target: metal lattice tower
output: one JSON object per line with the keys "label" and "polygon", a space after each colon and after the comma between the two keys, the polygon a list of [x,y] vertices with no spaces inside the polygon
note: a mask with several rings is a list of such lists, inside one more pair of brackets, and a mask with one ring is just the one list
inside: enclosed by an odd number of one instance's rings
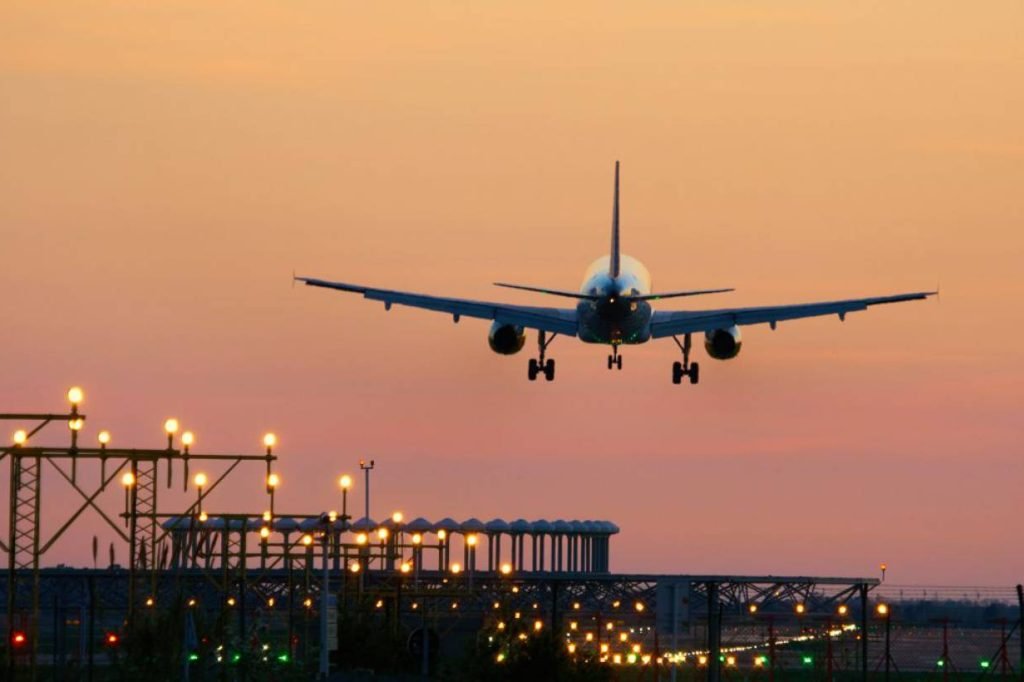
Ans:
{"label": "metal lattice tower", "polygon": [[14,570],[28,570],[37,571],[38,565],[40,493],[41,473],[40,457],[12,457],[11,480],[10,536],[13,541],[10,562]]}
{"label": "metal lattice tower", "polygon": [[136,562],[135,568],[143,571],[157,569],[156,545],[158,528],[155,518],[157,506],[158,471],[157,461],[138,461],[136,478],[137,494],[136,506],[138,551],[135,558]]}

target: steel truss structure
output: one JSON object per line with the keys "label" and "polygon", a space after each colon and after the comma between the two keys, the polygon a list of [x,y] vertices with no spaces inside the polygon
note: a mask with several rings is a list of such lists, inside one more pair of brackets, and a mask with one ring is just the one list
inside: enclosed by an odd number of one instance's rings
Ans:
{"label": "steel truss structure", "polygon": [[[8,555],[5,590],[8,643],[16,625],[27,630],[30,647],[24,661],[35,677],[40,637],[40,602],[78,610],[84,614],[119,612],[128,638],[138,618],[180,604],[229,616],[235,638],[249,642],[259,620],[274,612],[286,616],[288,656],[294,655],[297,628],[308,630],[311,615],[323,617],[333,599],[335,613],[367,607],[378,612],[382,626],[422,630],[422,642],[430,642],[429,632],[464,626],[472,631],[530,623],[533,628],[580,634],[579,651],[600,658],[609,632],[628,633],[642,649],[667,664],[680,661],[697,649],[708,652],[708,680],[720,680],[723,629],[740,617],[749,623],[754,614],[771,628],[795,627],[832,618],[842,605],[865,632],[874,579],[753,576],[617,575],[610,573],[610,536],[619,531],[612,523],[595,521],[452,521],[351,519],[344,507],[341,513],[282,514],[274,509],[273,453],[269,442],[265,454],[200,454],[175,445],[171,434],[165,449],[80,448],[76,438],[85,418],[74,402],[68,414],[0,414],[0,419],[36,423],[16,444],[0,450],[10,467],[10,493],[7,541],[0,544]],[[128,567],[101,570],[43,569],[40,561],[86,512],[93,512],[128,546]],[[246,462],[265,465],[270,512],[250,510],[211,515],[202,508],[203,500]],[[158,508],[159,486],[173,486],[175,468],[189,486],[189,466],[196,460],[226,463],[224,472],[204,485],[197,500],[172,514]],[[53,534],[42,536],[43,472],[54,474],[76,502]],[[37,432],[55,420],[73,426],[68,447],[35,446]],[[127,493],[122,513],[101,508],[98,496],[120,477]],[[82,466],[98,468],[95,486],[85,486],[77,473]],[[862,637],[860,660],[866,675],[868,637]],[[93,637],[89,634],[88,659],[92,660]],[[53,662],[60,648],[55,646],[48,659]],[[92,629],[96,620],[91,614],[85,620]],[[13,672],[15,655],[6,662]],[[308,648],[311,636],[299,638]]]}

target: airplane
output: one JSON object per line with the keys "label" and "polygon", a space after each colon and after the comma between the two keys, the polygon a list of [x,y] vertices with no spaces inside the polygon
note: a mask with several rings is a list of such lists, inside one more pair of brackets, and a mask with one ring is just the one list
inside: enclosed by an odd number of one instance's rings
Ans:
{"label": "airplane", "polygon": [[497,286],[577,300],[575,308],[536,307],[417,294],[307,277],[292,277],[305,285],[361,294],[367,299],[383,302],[386,311],[396,304],[447,313],[457,324],[462,316],[493,321],[487,337],[491,350],[500,355],[513,355],[524,349],[527,328],[538,331],[538,356],[528,361],[528,379],[534,382],[541,373],[548,382],[555,379],[555,360],[545,356],[548,347],[557,336],[577,337],[584,343],[610,345],[606,368],[622,370],[620,347],[671,337],[682,352],[682,361],[672,363],[672,384],[680,384],[685,376],[691,384],[699,383],[700,363],[691,361],[692,335],[703,333],[705,351],[710,358],[723,361],[737,357],[742,345],[740,326],[768,323],[773,331],[779,322],[834,314],[844,321],[846,315],[876,305],[926,299],[938,292],[930,291],[804,304],[687,311],[654,311],[651,303],[665,299],[723,293],[734,289],[722,288],[659,292],[652,290],[650,274],[640,261],[620,252],[619,164],[616,160],[615,169],[610,253],[595,260],[586,270],[579,292],[498,282]]}

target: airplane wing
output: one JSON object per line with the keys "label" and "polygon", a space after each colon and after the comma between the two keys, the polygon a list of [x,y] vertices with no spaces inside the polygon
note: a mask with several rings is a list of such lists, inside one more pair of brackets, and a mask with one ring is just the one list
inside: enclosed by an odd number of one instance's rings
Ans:
{"label": "airplane wing", "polygon": [[361,294],[368,299],[383,302],[387,310],[394,304],[403,305],[451,314],[456,322],[462,316],[484,319],[570,336],[576,336],[578,327],[575,310],[553,308],[521,306],[463,299],[441,297],[375,288],[305,277],[293,278],[310,286],[327,288]]}
{"label": "airplane wing", "polygon": [[651,323],[652,338],[658,338],[689,333],[709,331],[728,327],[767,323],[774,328],[777,322],[796,319],[837,314],[842,321],[847,313],[865,310],[874,305],[926,299],[938,292],[919,292],[877,297],[792,305],[723,309],[699,311],[654,312]]}

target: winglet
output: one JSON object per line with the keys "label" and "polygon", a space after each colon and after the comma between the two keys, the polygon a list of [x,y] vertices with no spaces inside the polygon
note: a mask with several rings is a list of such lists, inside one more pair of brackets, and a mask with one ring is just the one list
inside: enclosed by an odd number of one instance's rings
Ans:
{"label": "winglet", "polygon": [[613,210],[612,227],[609,272],[610,276],[614,277],[618,277],[620,273],[620,250],[619,227],[619,168],[620,164],[618,160],[615,163]]}

